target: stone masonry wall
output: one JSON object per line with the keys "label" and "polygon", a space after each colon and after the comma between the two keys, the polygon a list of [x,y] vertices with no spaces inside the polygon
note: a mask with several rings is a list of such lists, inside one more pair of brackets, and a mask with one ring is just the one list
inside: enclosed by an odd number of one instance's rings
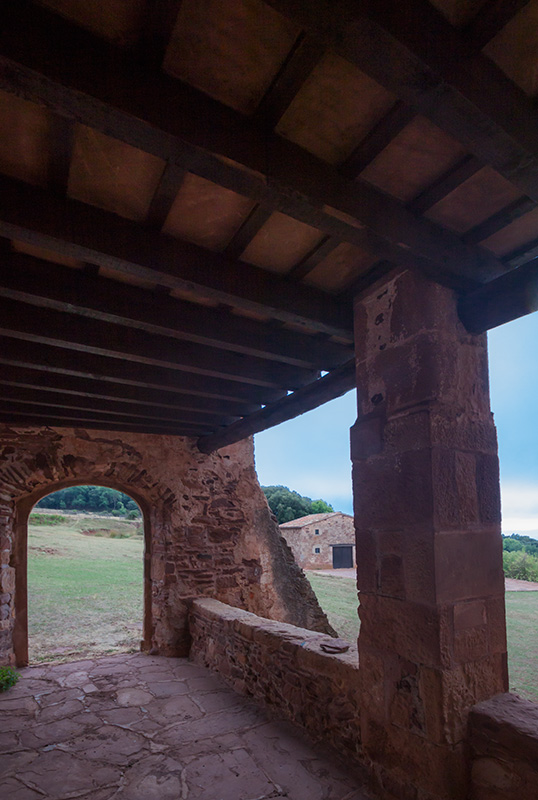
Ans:
{"label": "stone masonry wall", "polygon": [[26,524],[29,511],[42,496],[68,485],[93,483],[117,488],[131,495],[141,506],[145,516],[147,561],[146,614],[152,620],[146,646],[162,654],[186,655],[190,645],[187,627],[187,601],[204,594],[264,616],[318,630],[332,631],[309,586],[280,535],[257,480],[254,465],[252,440],[246,440],[209,456],[199,452],[192,438],[92,431],[80,429],[0,426],[0,663],[14,663],[13,638],[24,652],[26,580]]}
{"label": "stone masonry wall", "polygon": [[357,650],[354,646],[345,654],[327,654],[320,649],[321,641],[330,642],[329,637],[290,625],[269,621],[211,599],[204,598],[193,601],[190,613],[190,628],[192,639],[191,660],[218,672],[238,692],[252,696],[305,728],[311,737],[325,741],[333,746],[342,754],[358,762],[360,754],[360,730]]}
{"label": "stone masonry wall", "polygon": [[[280,530],[290,547],[299,566],[304,569],[332,569],[333,565],[332,545],[347,544],[353,546],[353,555],[355,564],[355,531],[353,517],[339,513],[300,528],[296,528],[281,526]],[[315,552],[316,547],[320,549],[320,554]],[[319,530],[319,535],[315,534],[315,529]]]}
{"label": "stone masonry wall", "polygon": [[471,710],[469,720],[470,743],[472,758],[472,800],[538,800],[538,705],[510,694],[500,694],[493,698],[478,704]]}

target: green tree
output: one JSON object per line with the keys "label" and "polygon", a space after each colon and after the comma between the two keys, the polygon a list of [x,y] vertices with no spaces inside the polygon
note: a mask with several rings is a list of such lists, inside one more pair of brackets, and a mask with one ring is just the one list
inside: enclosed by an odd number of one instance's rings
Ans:
{"label": "green tree", "polygon": [[312,501],[311,498],[303,496],[285,486],[279,485],[262,487],[270,508],[280,524],[314,513],[329,513],[334,511],[333,507],[329,504],[322,500],[318,500]]}

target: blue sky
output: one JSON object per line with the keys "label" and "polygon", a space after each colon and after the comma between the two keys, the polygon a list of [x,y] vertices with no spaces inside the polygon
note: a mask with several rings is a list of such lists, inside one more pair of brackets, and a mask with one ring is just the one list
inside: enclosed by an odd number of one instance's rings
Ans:
{"label": "blue sky", "polygon": [[[538,312],[490,331],[489,338],[491,398],[498,432],[503,510],[503,529],[505,533],[519,532],[538,538]],[[255,440],[256,464],[261,485],[282,484],[314,499],[323,498],[339,510],[352,514],[351,482],[349,452],[349,429],[356,419],[356,401],[353,391],[346,395],[298,418],[256,435]]]}

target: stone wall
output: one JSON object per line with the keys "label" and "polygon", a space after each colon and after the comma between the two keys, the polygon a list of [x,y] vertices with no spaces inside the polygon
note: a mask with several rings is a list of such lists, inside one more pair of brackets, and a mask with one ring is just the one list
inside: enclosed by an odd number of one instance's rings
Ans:
{"label": "stone wall", "polygon": [[246,440],[209,456],[199,452],[193,438],[93,431],[79,429],[0,426],[0,663],[13,663],[15,648],[19,665],[26,660],[26,543],[27,517],[34,504],[43,496],[64,486],[91,483],[108,486],[129,493],[143,509],[146,535],[145,646],[162,654],[186,655],[190,645],[187,626],[187,601],[203,594],[268,617],[318,630],[332,631],[307,582],[281,537],[256,478],[252,440]]}
{"label": "stone wall", "polygon": [[472,800],[538,800],[538,705],[509,694],[502,694],[476,705],[471,711],[469,721],[470,740],[472,759]]}
{"label": "stone wall", "polygon": [[327,654],[320,649],[320,643],[332,641],[329,637],[290,625],[269,621],[211,599],[204,598],[193,601],[190,613],[190,627],[192,639],[191,658],[197,663],[219,672],[236,691],[253,697],[305,728],[310,736],[333,745],[343,756],[350,755],[357,764],[360,756],[359,679],[357,650],[354,645],[344,654]]}
{"label": "stone wall", "polygon": [[[353,561],[355,565],[355,531],[353,517],[339,512],[327,515],[321,519],[302,526],[294,527],[291,522],[279,526],[282,533],[289,545],[299,566],[304,569],[333,569],[333,550],[332,545],[345,544],[353,546]],[[316,553],[316,548],[319,548],[320,552]],[[319,529],[319,534],[314,533]]]}

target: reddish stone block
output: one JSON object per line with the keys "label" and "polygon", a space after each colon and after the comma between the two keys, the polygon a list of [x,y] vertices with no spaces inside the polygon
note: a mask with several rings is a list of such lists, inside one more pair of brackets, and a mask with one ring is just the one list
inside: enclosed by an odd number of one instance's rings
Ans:
{"label": "reddish stone block", "polygon": [[463,600],[497,595],[504,590],[504,574],[502,568],[502,540],[498,528],[489,530],[466,530],[442,533],[435,536],[435,562],[437,597],[439,603],[457,602]]}
{"label": "reddish stone block", "polygon": [[379,415],[371,415],[368,417],[363,417],[353,425],[350,432],[351,452],[351,456],[352,460],[364,459],[380,453],[383,448],[383,433],[384,419]]}

